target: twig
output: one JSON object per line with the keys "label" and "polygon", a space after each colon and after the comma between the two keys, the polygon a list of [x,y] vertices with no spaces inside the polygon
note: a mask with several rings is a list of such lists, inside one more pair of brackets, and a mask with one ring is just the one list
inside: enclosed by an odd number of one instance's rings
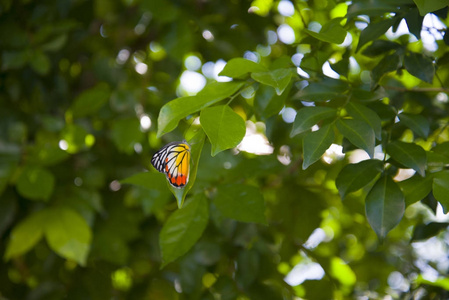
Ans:
{"label": "twig", "polygon": [[449,88],[438,87],[416,88],[407,88],[403,87],[387,86],[383,86],[384,89],[395,90],[395,91],[406,92],[449,92]]}

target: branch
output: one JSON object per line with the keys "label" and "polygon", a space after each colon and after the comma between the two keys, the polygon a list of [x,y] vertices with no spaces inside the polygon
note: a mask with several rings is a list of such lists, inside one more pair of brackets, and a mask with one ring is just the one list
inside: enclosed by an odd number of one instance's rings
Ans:
{"label": "branch", "polygon": [[391,86],[383,86],[384,89],[395,90],[395,91],[404,92],[449,92],[449,88],[438,87],[418,88],[410,88]]}

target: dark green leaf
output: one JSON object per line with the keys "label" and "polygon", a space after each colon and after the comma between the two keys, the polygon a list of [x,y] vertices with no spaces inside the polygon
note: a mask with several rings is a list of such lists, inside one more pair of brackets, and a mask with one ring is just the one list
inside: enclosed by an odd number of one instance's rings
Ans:
{"label": "dark green leaf", "polygon": [[429,239],[431,237],[435,236],[444,229],[446,229],[449,225],[449,223],[444,222],[444,223],[431,222],[427,224],[418,225],[415,227],[411,241],[417,241]]}
{"label": "dark green leaf", "polygon": [[364,105],[353,102],[349,102],[346,108],[348,112],[354,119],[358,119],[363,121],[369,125],[374,130],[375,136],[379,141],[381,138],[381,129],[382,131],[381,121],[380,117],[372,110]]}
{"label": "dark green leaf", "polygon": [[330,146],[333,142],[335,137],[334,132],[334,128],[331,124],[327,124],[318,130],[313,132],[308,133],[304,138],[303,145],[303,156],[304,156],[302,168],[305,170],[312,164],[321,158],[321,157]]}
{"label": "dark green leaf", "polygon": [[447,0],[434,0],[430,1],[426,0],[413,0],[417,6],[421,15],[421,16],[425,16],[426,14],[443,8],[448,6],[448,4],[449,4]]}
{"label": "dark green leaf", "polygon": [[356,49],[356,53],[357,52],[367,43],[375,40],[385,33],[390,27],[394,25],[396,19],[392,18],[391,19],[387,19],[377,22],[373,23],[369,23],[367,27],[361,32],[358,44]]}
{"label": "dark green leaf", "polygon": [[264,85],[259,86],[255,96],[255,107],[260,115],[265,119],[277,114],[281,111],[285,104],[285,101],[289,95],[290,89],[291,91],[292,84],[290,83],[285,90],[281,95],[277,95],[275,90],[272,86]]}
{"label": "dark green leaf", "polygon": [[108,101],[110,94],[109,86],[105,83],[101,83],[94,87],[85,91],[80,94],[73,102],[69,109],[68,113],[72,115],[75,118],[83,117],[92,114],[96,112]]}
{"label": "dark green leaf", "polygon": [[333,99],[339,97],[348,89],[348,85],[344,81],[328,78],[326,78],[321,81],[317,82],[313,82],[300,91],[295,95],[295,98],[302,101],[313,101],[311,102],[320,101],[325,101]]}
{"label": "dark green leaf", "polygon": [[247,59],[241,58],[234,58],[227,62],[227,63],[223,69],[219,74],[221,76],[226,76],[230,77],[235,78],[239,77],[248,73],[257,72],[267,72],[268,70],[263,66]]}
{"label": "dark green leaf", "polygon": [[214,82],[216,83],[209,84],[200,92],[195,96],[182,97],[173,100],[164,105],[161,109],[158,119],[158,131],[157,136],[159,137],[175,129],[179,121],[191,114],[201,110],[215,103],[233,95],[235,93],[242,87],[244,83],[238,82]]}
{"label": "dark green leaf", "polygon": [[421,38],[421,34],[422,26],[424,18],[425,17],[421,16],[418,9],[414,8],[415,9],[411,9],[405,16],[404,19],[405,19],[410,33],[412,33],[419,41]]}
{"label": "dark green leaf", "polygon": [[434,196],[442,206],[443,207],[443,211],[445,214],[449,212],[449,171],[442,171],[435,174],[432,187]]}
{"label": "dark green leaf", "polygon": [[422,176],[425,176],[426,160],[426,153],[423,148],[416,144],[412,143],[407,143],[399,141],[393,141],[387,145],[387,153],[395,160],[405,166],[413,169]]}
{"label": "dark green leaf", "polygon": [[222,214],[226,217],[229,218],[244,222],[250,222],[266,224],[264,198],[259,188],[247,185],[239,184],[231,184],[227,185],[222,185],[218,187],[216,196],[214,200],[214,203]]}
{"label": "dark green leaf", "polygon": [[20,195],[24,197],[32,200],[36,200],[47,201],[53,192],[54,185],[55,179],[52,173],[42,168],[29,166],[24,168],[21,173],[18,179],[17,184],[17,189]]}
{"label": "dark green leaf", "polygon": [[387,233],[397,225],[402,218],[405,209],[404,196],[396,183],[388,176],[383,176],[375,184],[366,197],[366,215],[371,226],[376,233],[380,240],[382,240],[386,237]]}
{"label": "dark green leaf", "polygon": [[265,72],[255,72],[250,75],[255,80],[259,82],[273,87],[278,95],[281,95],[287,87],[290,82],[293,73],[291,69],[287,68],[283,68]]}
{"label": "dark green leaf", "polygon": [[68,259],[72,259],[81,265],[85,266],[90,247],[92,236],[91,229],[83,218],[73,210],[65,208],[53,208],[46,211],[45,231],[45,235],[49,245],[56,253]]}
{"label": "dark green leaf", "polygon": [[379,82],[383,75],[393,71],[395,71],[399,68],[400,60],[399,55],[395,53],[384,57],[372,70],[372,84],[373,86]]}
{"label": "dark green leaf", "polygon": [[368,184],[378,176],[382,171],[384,167],[382,161],[374,159],[370,159],[354,164],[349,164],[344,167],[340,172],[336,179],[335,183],[338,190],[342,199],[346,198],[346,195],[350,193],[358,190],[362,188]]}
{"label": "dark green leaf", "polygon": [[336,124],[338,129],[342,135],[348,139],[353,145],[362,149],[366,151],[371,158],[374,156],[375,136],[374,132],[370,125],[362,121],[354,119],[339,119]]}
{"label": "dark green leaf", "polygon": [[340,24],[342,18],[337,18],[332,20],[327,23],[321,28],[320,32],[316,32],[309,30],[305,30],[307,33],[315,38],[325,42],[326,42],[338,44],[344,43],[343,42],[346,36],[347,32]]}
{"label": "dark green leaf", "polygon": [[419,175],[414,175],[414,176],[398,183],[404,195],[405,199],[406,207],[425,198],[429,194],[432,189],[432,177],[427,176],[423,178]]}
{"label": "dark green leaf", "polygon": [[161,231],[159,239],[163,263],[162,263],[161,268],[183,255],[192,247],[201,236],[207,225],[209,217],[208,208],[208,204],[204,194],[197,194],[187,202],[184,206],[173,213],[172,214],[165,223]]}
{"label": "dark green leaf", "polygon": [[428,83],[432,83],[435,72],[435,68],[432,59],[420,53],[410,52],[404,57],[404,65],[407,71],[412,75]]}
{"label": "dark green leaf", "polygon": [[115,121],[112,126],[111,131],[111,136],[114,143],[119,151],[128,154],[132,154],[134,151],[134,147],[136,143],[141,143],[144,137],[144,133],[140,129],[140,121],[136,118],[131,118],[129,119],[120,119]]}
{"label": "dark green leaf", "polygon": [[314,106],[312,107],[305,107],[300,109],[297,114],[294,121],[292,130],[289,137],[291,137],[309,130],[315,125],[324,120],[329,119],[337,115],[337,110],[333,108],[325,107],[318,107]]}
{"label": "dark green leaf", "polygon": [[40,51],[35,51],[37,52],[33,52],[32,58],[30,60],[30,64],[33,69],[39,74],[41,75],[45,75],[49,72],[51,65],[50,59],[44,53]]}
{"label": "dark green leaf", "polygon": [[415,114],[400,113],[398,116],[401,122],[421,137],[426,138],[428,137],[430,129],[430,125],[427,119],[421,115]]}
{"label": "dark green leaf", "polygon": [[367,56],[374,57],[383,54],[392,50],[396,50],[403,46],[395,42],[390,41],[386,40],[374,40],[372,44],[366,47],[361,53]]}
{"label": "dark green leaf", "polygon": [[241,141],[245,135],[246,129],[245,121],[227,105],[221,105],[202,109],[200,117],[200,122],[212,145],[211,154],[213,156],[222,151],[237,146]]}

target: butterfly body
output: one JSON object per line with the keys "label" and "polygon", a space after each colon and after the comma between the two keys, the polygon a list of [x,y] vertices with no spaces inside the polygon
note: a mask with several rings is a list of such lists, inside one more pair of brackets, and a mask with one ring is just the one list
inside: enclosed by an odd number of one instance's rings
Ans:
{"label": "butterfly body", "polygon": [[172,186],[176,188],[182,188],[188,183],[190,168],[190,146],[185,142],[173,142],[168,144],[163,147],[153,155],[151,162],[155,169],[162,173],[166,175],[167,179]]}

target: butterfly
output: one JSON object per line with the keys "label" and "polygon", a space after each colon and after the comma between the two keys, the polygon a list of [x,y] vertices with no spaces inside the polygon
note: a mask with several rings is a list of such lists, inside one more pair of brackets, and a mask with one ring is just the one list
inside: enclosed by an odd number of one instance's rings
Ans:
{"label": "butterfly", "polygon": [[168,144],[163,147],[152,156],[151,163],[155,169],[162,173],[166,175],[167,179],[172,186],[176,188],[182,188],[188,183],[190,167],[190,146],[185,142],[173,142]]}

